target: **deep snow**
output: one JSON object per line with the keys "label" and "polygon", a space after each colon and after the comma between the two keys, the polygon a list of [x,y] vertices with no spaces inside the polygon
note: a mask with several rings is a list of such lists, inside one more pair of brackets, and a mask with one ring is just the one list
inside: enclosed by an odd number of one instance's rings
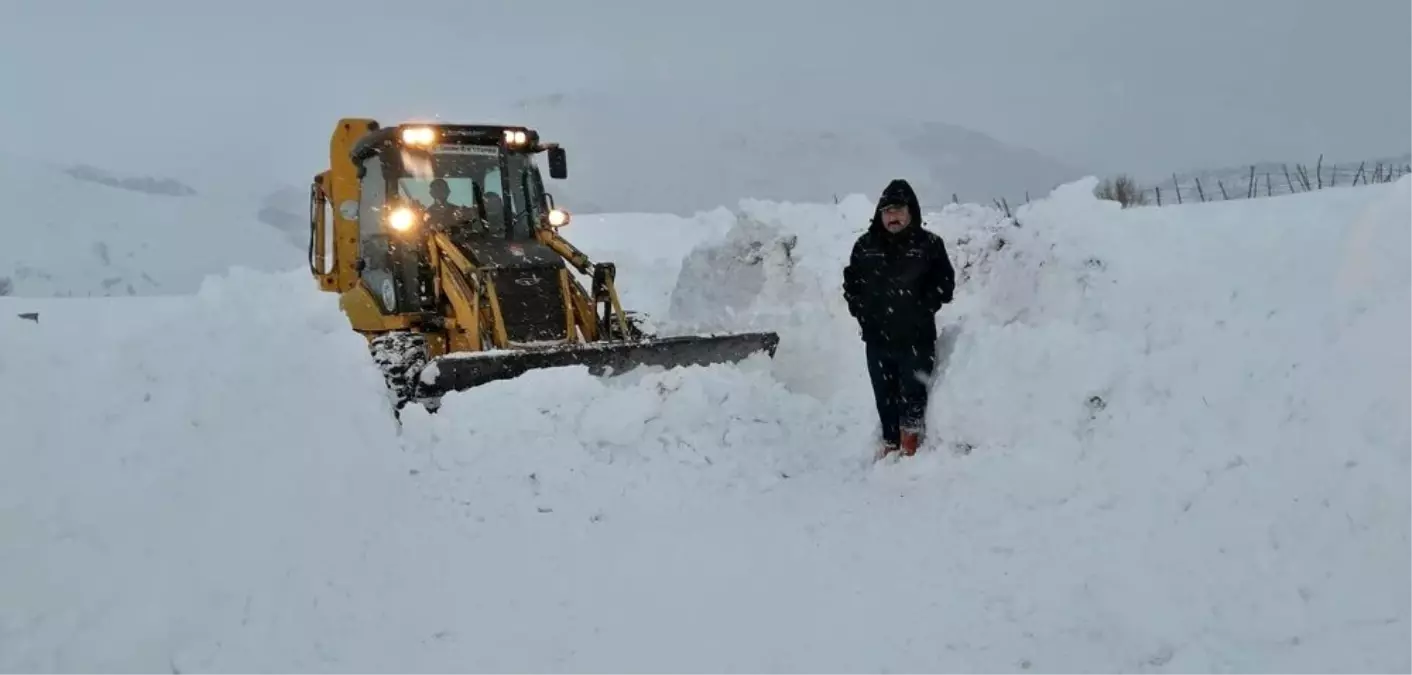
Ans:
{"label": "deep snow", "polygon": [[[1086,180],[1018,211],[1019,225],[972,204],[931,215],[963,275],[956,302],[942,311],[944,366],[928,417],[935,436],[917,459],[874,466],[867,461],[875,425],[856,333],[837,293],[840,265],[872,206],[859,196],[835,206],[744,203],[742,219],[724,210],[687,218],[628,215],[578,219],[565,234],[596,259],[618,261],[625,299],[667,329],[762,326],[780,329],[784,342],[776,360],[595,379],[577,369],[543,372],[449,396],[437,416],[411,408],[398,429],[363,343],[301,270],[275,275],[239,270],[208,280],[194,297],[0,301],[0,669],[17,670],[1065,671],[1409,671],[1409,652],[1409,185],[1402,182],[1266,199],[1127,210],[1093,199]],[[732,311],[711,311],[707,291]]]}

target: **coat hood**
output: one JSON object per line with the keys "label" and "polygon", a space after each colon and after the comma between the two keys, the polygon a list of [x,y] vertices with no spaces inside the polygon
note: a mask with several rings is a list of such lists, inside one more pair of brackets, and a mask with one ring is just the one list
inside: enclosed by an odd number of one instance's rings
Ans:
{"label": "coat hood", "polygon": [[913,229],[922,227],[922,215],[919,201],[914,190],[905,179],[894,179],[884,189],[877,202],[870,227],[875,232],[891,236],[889,232],[883,228],[881,220],[881,210],[885,207],[897,204],[906,204],[911,216],[911,225],[899,234],[904,234]]}

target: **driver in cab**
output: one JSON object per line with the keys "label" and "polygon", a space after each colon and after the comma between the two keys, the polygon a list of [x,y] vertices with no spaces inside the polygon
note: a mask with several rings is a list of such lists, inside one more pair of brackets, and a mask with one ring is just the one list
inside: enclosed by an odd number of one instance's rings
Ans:
{"label": "driver in cab", "polygon": [[429,223],[444,230],[452,230],[452,226],[472,220],[475,210],[449,202],[450,192],[449,186],[443,178],[435,178],[429,185],[429,191],[432,198],[432,204],[426,207],[426,216]]}
{"label": "driver in cab", "polygon": [[449,201],[450,189],[445,179],[437,178],[431,181],[428,187],[432,203],[424,209],[427,222],[434,227],[460,235],[503,234],[503,220],[499,196],[494,193],[486,193],[483,198],[485,202],[486,218],[482,220],[475,207],[458,205]]}

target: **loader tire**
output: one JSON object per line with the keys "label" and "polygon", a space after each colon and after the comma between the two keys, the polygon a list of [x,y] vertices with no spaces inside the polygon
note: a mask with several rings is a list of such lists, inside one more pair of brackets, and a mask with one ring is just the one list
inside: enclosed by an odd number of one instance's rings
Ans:
{"label": "loader tire", "polygon": [[406,331],[398,331],[380,335],[373,339],[370,344],[374,360],[384,375],[395,410],[399,410],[416,397],[417,379],[428,360],[425,338],[422,334]]}

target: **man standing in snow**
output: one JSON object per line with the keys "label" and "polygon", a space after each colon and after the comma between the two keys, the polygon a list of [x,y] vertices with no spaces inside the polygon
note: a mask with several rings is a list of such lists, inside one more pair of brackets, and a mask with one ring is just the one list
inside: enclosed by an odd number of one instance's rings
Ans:
{"label": "man standing in snow", "polygon": [[881,422],[883,442],[877,459],[900,449],[907,456],[914,455],[922,440],[930,379],[934,367],[937,336],[935,315],[944,304],[951,302],[955,284],[954,271],[942,239],[924,227],[918,198],[907,180],[891,180],[879,199],[869,229],[857,239],[843,273],[843,290],[850,312],[859,323],[877,408]]}

